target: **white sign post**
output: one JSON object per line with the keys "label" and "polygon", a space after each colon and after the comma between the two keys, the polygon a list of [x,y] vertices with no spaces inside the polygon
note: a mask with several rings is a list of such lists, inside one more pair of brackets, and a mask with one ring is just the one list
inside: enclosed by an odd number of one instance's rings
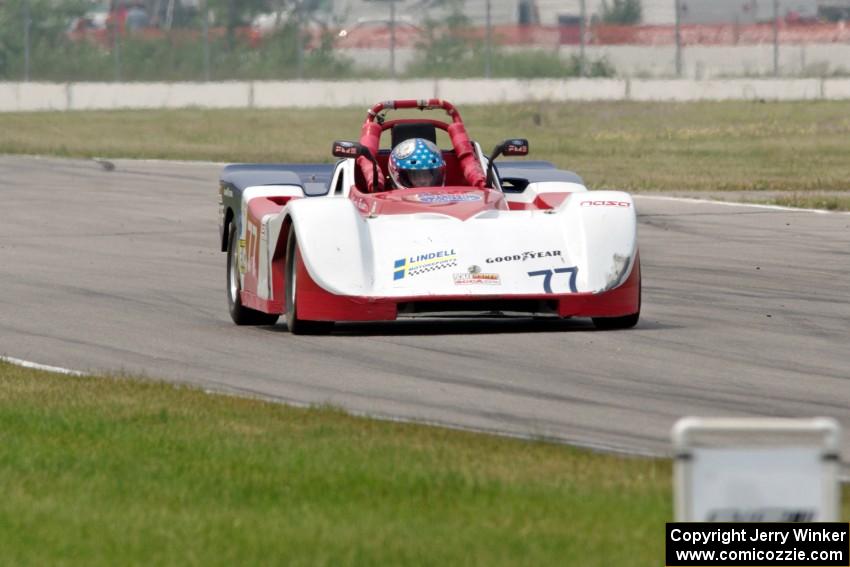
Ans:
{"label": "white sign post", "polygon": [[837,421],[827,418],[800,419],[746,418],[689,418],[679,419],[672,431],[676,459],[674,472],[676,521],[683,522],[715,521],[720,522],[822,522],[839,520],[839,484],[838,479],[840,431]]}

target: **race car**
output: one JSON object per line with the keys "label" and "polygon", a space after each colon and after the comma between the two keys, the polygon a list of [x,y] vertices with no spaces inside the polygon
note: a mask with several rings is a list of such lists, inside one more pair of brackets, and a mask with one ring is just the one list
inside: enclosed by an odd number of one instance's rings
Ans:
{"label": "race car", "polygon": [[[395,320],[400,317],[435,316],[511,316],[590,317],[598,329],[625,329],[637,325],[641,307],[641,277],[634,202],[629,194],[616,191],[588,191],[579,175],[540,161],[520,160],[496,162],[499,156],[527,156],[528,140],[514,138],[498,145],[488,157],[469,135],[457,109],[446,100],[388,100],[369,109],[358,142],[333,141],[334,164],[238,164],[225,166],[220,178],[220,244],[227,257],[227,302],[232,320],[239,325],[272,325],[284,314],[288,329],[295,334],[328,332],[336,322]],[[398,188],[389,177],[390,151],[380,143],[390,137],[392,149],[416,139],[436,142],[438,130],[451,146],[437,150],[443,157],[445,176],[440,186]],[[388,119],[391,111],[402,109],[445,112],[449,119],[404,118]]]}

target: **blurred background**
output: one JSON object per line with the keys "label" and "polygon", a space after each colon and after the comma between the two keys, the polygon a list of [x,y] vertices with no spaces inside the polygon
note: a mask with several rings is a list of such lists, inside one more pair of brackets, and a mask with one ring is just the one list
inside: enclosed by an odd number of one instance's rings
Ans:
{"label": "blurred background", "polygon": [[516,77],[520,78],[609,77],[661,78],[806,77],[850,76],[850,0],[0,0],[0,81],[188,81],[274,79]]}

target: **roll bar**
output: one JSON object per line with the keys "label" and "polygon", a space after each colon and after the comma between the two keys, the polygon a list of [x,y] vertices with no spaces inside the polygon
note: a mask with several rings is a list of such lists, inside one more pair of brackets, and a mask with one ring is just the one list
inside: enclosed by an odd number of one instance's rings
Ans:
{"label": "roll bar", "polygon": [[380,114],[391,110],[410,109],[429,110],[444,110],[452,119],[452,123],[463,123],[458,111],[450,102],[439,99],[404,99],[399,100],[379,102],[369,109],[366,122],[383,122],[383,118],[379,118]]}
{"label": "roll bar", "polygon": [[[380,102],[371,107],[361,130],[360,143],[370,151],[374,157],[378,155],[380,138],[385,126],[385,113],[390,110],[409,109],[430,110],[444,110],[452,120],[452,124],[447,126],[439,121],[432,121],[435,125],[447,131],[458,158],[463,175],[470,186],[482,188],[487,184],[486,176],[477,158],[459,112],[451,103],[440,99],[407,99]],[[375,175],[372,162],[362,155],[356,160],[368,188],[372,192],[383,190],[384,181],[380,175]]]}

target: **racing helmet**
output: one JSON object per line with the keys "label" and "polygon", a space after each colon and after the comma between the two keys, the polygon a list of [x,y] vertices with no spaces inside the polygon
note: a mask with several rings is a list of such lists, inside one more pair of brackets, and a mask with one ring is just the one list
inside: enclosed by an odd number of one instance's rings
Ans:
{"label": "racing helmet", "polygon": [[398,144],[391,152],[388,167],[390,175],[397,189],[444,186],[445,181],[445,174],[446,164],[438,147],[431,141],[421,138],[410,138]]}

